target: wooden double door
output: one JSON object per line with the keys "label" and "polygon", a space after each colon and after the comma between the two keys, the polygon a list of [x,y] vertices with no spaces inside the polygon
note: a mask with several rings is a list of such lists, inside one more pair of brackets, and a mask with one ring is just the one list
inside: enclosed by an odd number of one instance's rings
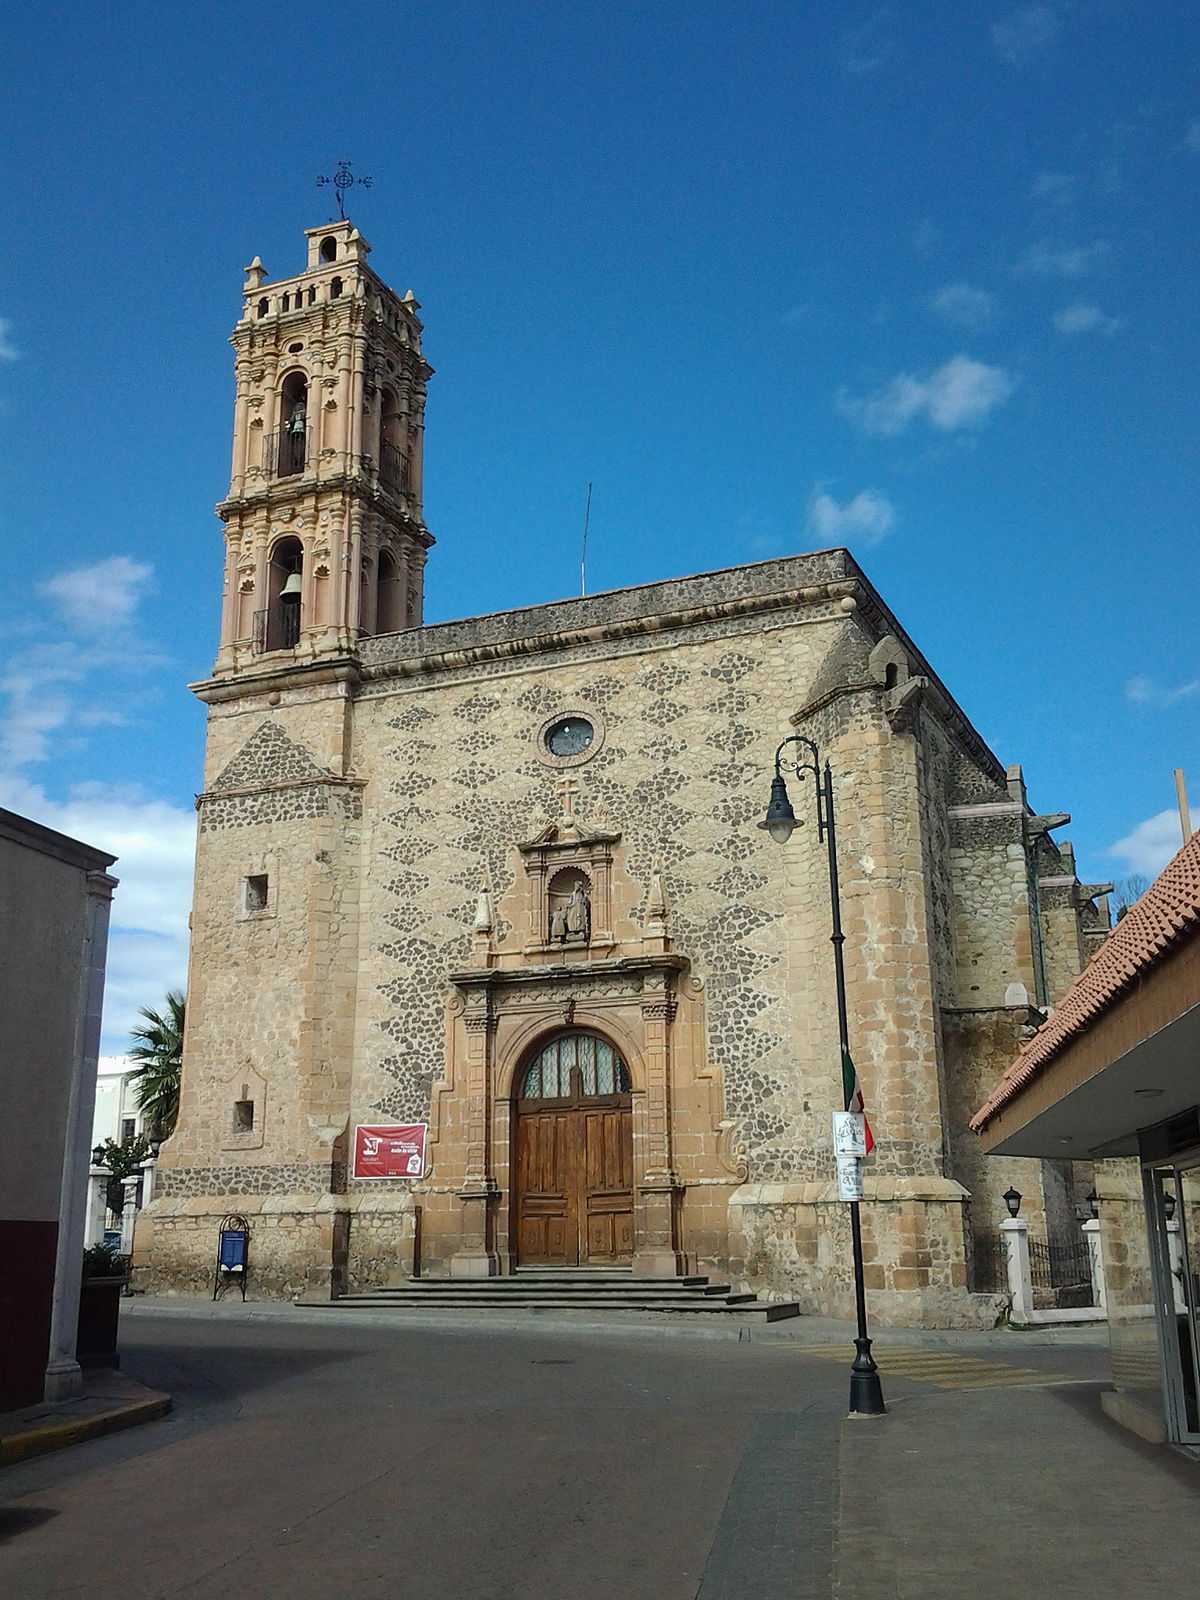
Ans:
{"label": "wooden double door", "polygon": [[517,1261],[522,1265],[562,1266],[624,1264],[633,1258],[632,1114],[630,1094],[585,1095],[576,1070],[572,1072],[568,1096],[524,1099],[516,1103],[515,1221]]}

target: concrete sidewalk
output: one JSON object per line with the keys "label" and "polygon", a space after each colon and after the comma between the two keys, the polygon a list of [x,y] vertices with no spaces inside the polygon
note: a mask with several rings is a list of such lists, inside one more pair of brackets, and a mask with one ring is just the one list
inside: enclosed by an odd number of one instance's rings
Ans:
{"label": "concrete sidewalk", "polygon": [[165,1416],[171,1407],[171,1395],[149,1388],[115,1369],[98,1369],[85,1374],[81,1393],[63,1402],[46,1402],[0,1415],[0,1468],[87,1440],[118,1432]]}
{"label": "concrete sidewalk", "polygon": [[[638,1333],[697,1339],[791,1345],[846,1345],[848,1363],[853,1356],[854,1325],[848,1321],[805,1316],[769,1324],[739,1320],[735,1315],[707,1318],[668,1312],[611,1311],[599,1316],[589,1311],[541,1310],[471,1312],[443,1308],[348,1308],[336,1305],[298,1305],[288,1301],[224,1299],[214,1302],[206,1296],[136,1295],[126,1306],[126,1314],[235,1321],[280,1320],[297,1325],[408,1329],[444,1327],[470,1332],[548,1330]],[[1102,1349],[1108,1346],[1107,1323],[1092,1324],[1003,1328],[984,1331],[904,1328],[871,1328],[871,1337],[881,1352],[892,1346],[988,1352],[1019,1360],[1024,1351],[1041,1348]]]}
{"label": "concrete sidewalk", "polygon": [[886,1419],[843,1422],[839,1447],[833,1594],[840,1600],[1092,1600],[1099,1596],[1155,1600],[1191,1600],[1200,1570],[1200,1464],[1166,1447],[1147,1445],[1103,1416],[1097,1383],[1066,1387],[976,1388],[958,1392],[912,1393],[892,1401]]}

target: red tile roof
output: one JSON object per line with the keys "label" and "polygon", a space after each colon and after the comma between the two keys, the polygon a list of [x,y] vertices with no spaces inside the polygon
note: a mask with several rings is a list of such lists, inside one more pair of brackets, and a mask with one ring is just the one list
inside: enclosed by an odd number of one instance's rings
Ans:
{"label": "red tile roof", "polygon": [[1121,995],[1200,928],[1200,832],[1195,832],[1150,887],[1117,924],[1055,1010],[1022,1049],[997,1087],[969,1124],[977,1132],[1077,1036],[1113,1007]]}

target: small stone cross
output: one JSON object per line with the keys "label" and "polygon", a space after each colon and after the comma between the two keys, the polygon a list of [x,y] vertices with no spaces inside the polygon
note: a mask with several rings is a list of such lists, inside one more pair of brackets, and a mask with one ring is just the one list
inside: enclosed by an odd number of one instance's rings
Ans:
{"label": "small stone cross", "polygon": [[560,820],[560,825],[569,827],[575,824],[575,809],[574,802],[580,791],[580,784],[568,775],[556,780],[555,786],[560,798],[562,809],[562,816]]}

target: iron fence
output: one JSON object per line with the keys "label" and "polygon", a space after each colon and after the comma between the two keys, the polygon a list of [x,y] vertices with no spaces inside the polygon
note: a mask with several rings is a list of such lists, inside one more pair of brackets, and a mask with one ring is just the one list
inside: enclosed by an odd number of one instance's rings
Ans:
{"label": "iron fence", "polygon": [[1036,1289],[1054,1291],[1059,1306],[1084,1306],[1093,1304],[1091,1255],[1086,1238],[1051,1241],[1028,1240],[1031,1282]]}
{"label": "iron fence", "polygon": [[971,1288],[976,1293],[1005,1293],[1008,1288],[1005,1244],[1001,1235],[993,1232],[976,1234],[973,1238]]}

